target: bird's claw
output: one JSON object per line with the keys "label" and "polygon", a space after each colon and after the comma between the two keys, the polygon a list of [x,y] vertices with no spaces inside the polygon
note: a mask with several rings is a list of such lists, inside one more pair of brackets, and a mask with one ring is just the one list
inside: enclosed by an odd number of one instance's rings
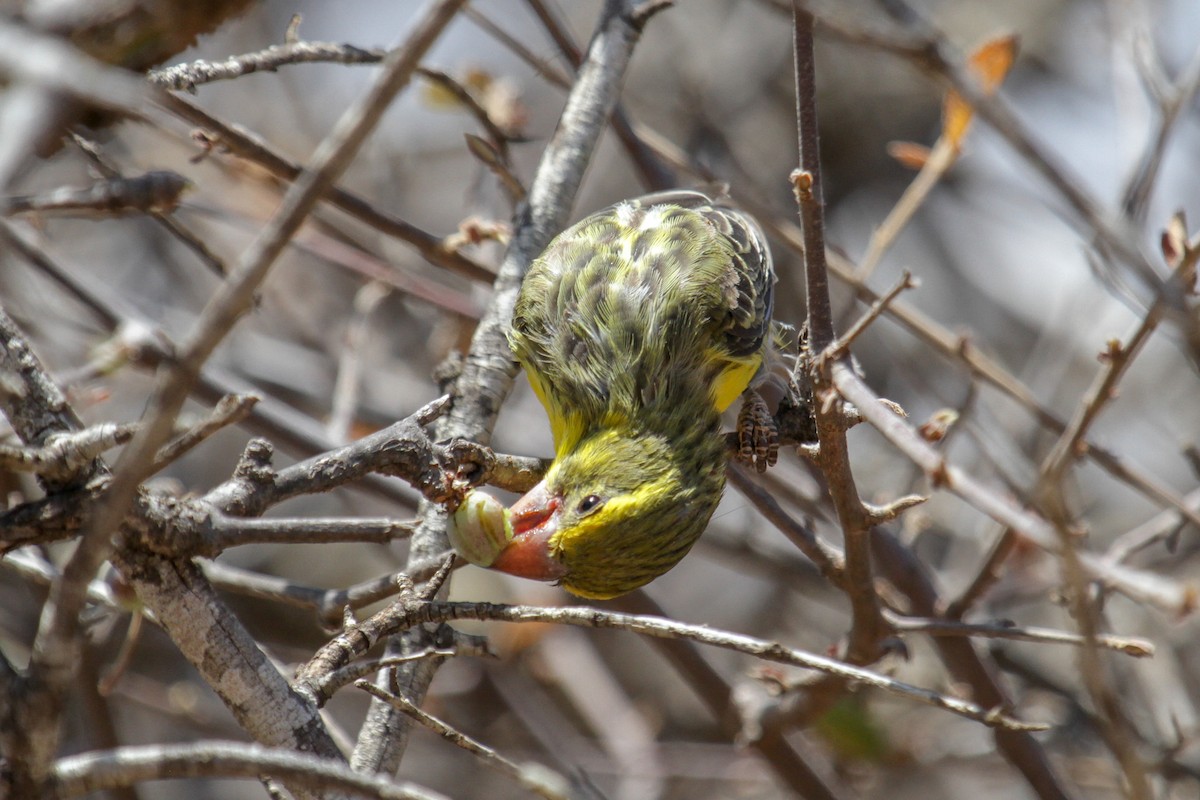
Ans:
{"label": "bird's claw", "polygon": [[759,473],[764,473],[769,466],[774,466],[777,461],[779,448],[779,433],[773,418],[765,402],[759,394],[751,389],[743,394],[743,403],[738,416],[737,427],[739,447],[738,460],[749,465],[753,465]]}

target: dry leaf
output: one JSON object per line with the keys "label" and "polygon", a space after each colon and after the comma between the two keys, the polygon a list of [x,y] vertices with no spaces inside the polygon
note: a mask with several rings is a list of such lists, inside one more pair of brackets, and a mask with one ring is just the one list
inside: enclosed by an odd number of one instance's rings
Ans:
{"label": "dry leaf", "polygon": [[[979,80],[985,93],[992,94],[1000,85],[1008,73],[1016,57],[1018,40],[1016,36],[1010,34],[986,41],[970,55],[967,66],[972,75]],[[973,109],[952,89],[946,95],[943,108],[943,123],[942,136],[956,147],[960,146],[973,117]]]}
{"label": "dry leaf", "polygon": [[887,153],[903,167],[914,170],[920,170],[928,162],[931,152],[930,148],[914,142],[900,141],[888,142]]}

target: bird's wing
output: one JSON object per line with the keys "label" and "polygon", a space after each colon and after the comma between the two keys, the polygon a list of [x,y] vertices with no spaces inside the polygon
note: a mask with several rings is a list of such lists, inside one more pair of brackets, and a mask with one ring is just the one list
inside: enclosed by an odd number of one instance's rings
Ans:
{"label": "bird's wing", "polygon": [[774,274],[764,235],[752,219],[700,192],[673,191],[625,201],[590,216],[560,234],[530,268],[515,306],[511,344],[551,416],[557,442],[566,416],[602,417],[620,408],[632,413],[651,400],[718,388],[716,405],[722,409],[743,389],[756,369],[771,319]]}

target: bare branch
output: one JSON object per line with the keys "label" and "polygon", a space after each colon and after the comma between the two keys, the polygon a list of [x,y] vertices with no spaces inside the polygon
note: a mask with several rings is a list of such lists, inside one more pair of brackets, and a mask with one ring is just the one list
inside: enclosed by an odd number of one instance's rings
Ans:
{"label": "bare branch", "polygon": [[239,778],[257,779],[264,774],[277,776],[322,796],[329,791],[339,791],[392,800],[449,800],[445,796],[407,781],[396,782],[376,775],[357,772],[340,763],[308,754],[240,742],[207,741],[178,745],[152,745],[123,747],[115,750],[86,753],[61,759],[55,764],[52,782],[48,789],[63,797],[70,797],[157,780],[195,778]]}
{"label": "bare branch", "polygon": [[452,94],[477,121],[486,133],[488,141],[496,151],[502,164],[508,167],[508,142],[513,139],[512,134],[504,131],[492,120],[488,112],[479,102],[472,93],[458,81],[443,71],[423,67],[417,71],[422,77]]}
{"label": "bare branch", "polygon": [[[0,409],[20,439],[27,445],[42,445],[52,435],[78,430],[82,425],[63,394],[43,367],[12,319],[0,307]],[[58,478],[44,478],[48,491],[60,491],[87,480],[91,477],[93,466],[90,462],[86,468]],[[0,231],[7,229],[0,223]]]}
{"label": "bare branch", "polygon": [[386,52],[380,49],[363,49],[344,43],[298,41],[269,47],[260,51],[229,57],[219,62],[199,60],[147,72],[147,80],[167,90],[195,92],[197,86],[215,81],[230,80],[261,71],[273,72],[282,66],[307,63],[378,64],[386,58]]}
{"label": "bare branch", "polygon": [[[851,369],[836,363],[833,368],[833,381],[839,392],[856,406],[867,420],[889,440],[924,470],[935,487],[944,488],[962,497],[976,508],[1046,550],[1056,552],[1060,546],[1054,527],[1038,515],[1023,508],[1009,497],[992,491],[964,471],[948,463],[943,455],[930,446],[911,426],[881,406],[878,400]],[[1197,598],[1193,588],[1147,572],[1126,568],[1119,568],[1087,553],[1080,553],[1081,561],[1093,578],[1125,594],[1148,601],[1175,613],[1187,613],[1194,608]]]}
{"label": "bare branch", "polygon": [[[829,490],[845,539],[844,587],[851,604],[853,616],[846,657],[854,664],[872,663],[882,654],[881,643],[888,632],[873,585],[869,540],[871,523],[859,497],[851,467],[840,410],[832,395],[827,361],[819,356],[810,362],[809,377],[816,402],[813,411],[820,444],[818,462],[829,486]],[[795,2],[793,44],[794,50],[800,168],[791,175],[802,221],[809,344],[812,353],[823,354],[835,342],[825,251],[823,204],[816,104],[816,82],[812,35],[813,17]]]}
{"label": "bare branch", "polygon": [[[908,546],[904,546],[884,528],[874,530],[873,545],[882,575],[905,595],[914,613],[931,616],[938,612],[939,599],[933,576]],[[933,637],[932,642],[953,678],[969,687],[973,697],[982,704],[1011,709],[1012,702],[991,660],[983,657],[969,641],[960,637]],[[995,729],[993,735],[998,751],[1020,772],[1031,789],[1043,800],[1066,800],[1071,797],[1058,776],[1047,751],[1035,737],[1027,733]]]}
{"label": "bare branch", "polygon": [[[162,227],[194,253],[204,266],[214,274],[223,277],[228,273],[227,266],[198,236],[186,227],[170,213],[174,205],[150,204],[146,212]],[[121,172],[103,153],[99,145],[77,133],[71,133],[71,140],[100,173],[110,180],[124,179]],[[185,182],[182,188],[191,188],[191,182]]]}
{"label": "bare branch", "polygon": [[244,468],[234,478],[209,492],[204,499],[216,508],[235,516],[258,516],[270,507],[297,495],[331,490],[375,472],[402,477],[440,502],[450,499],[469,485],[469,478],[486,473],[490,451],[463,441],[434,446],[423,429],[422,420],[432,420],[447,407],[447,397],[433,401],[399,422],[342,447],[329,451],[276,472],[269,466],[273,450],[266,441],[252,440],[243,458]]}
{"label": "bare branch", "polygon": [[[378,209],[374,204],[334,185],[326,191],[326,200],[339,209],[390,236],[395,237],[414,246],[422,256],[432,263],[474,280],[490,283],[495,277],[494,271],[444,245],[443,239]],[[274,176],[290,182],[298,181],[303,169],[277,152],[260,139],[222,122],[194,104],[180,97],[170,96],[167,101],[169,109],[179,117],[201,128],[210,144],[219,144],[233,154],[261,166]]]}
{"label": "bare branch", "polygon": [[1168,143],[1183,110],[1191,104],[1200,88],[1200,49],[1198,49],[1172,85],[1154,93],[1159,106],[1159,124],[1153,135],[1148,140],[1139,162],[1129,179],[1122,194],[1121,208],[1135,222],[1143,222],[1155,182],[1160,173],[1163,160],[1168,151]]}
{"label": "bare branch", "polygon": [[1045,725],[1020,721],[996,709],[990,709],[897,681],[836,660],[803,652],[780,644],[705,626],[691,625],[663,618],[611,613],[588,607],[541,608],[530,606],[509,606],[486,603],[413,602],[401,600],[332,640],[297,672],[296,687],[309,694],[324,673],[339,668],[367,650],[383,637],[416,625],[469,619],[510,622],[540,622],[596,628],[626,630],[651,637],[682,638],[776,662],[810,669],[876,688],[1000,728],[1028,731],[1046,729]]}
{"label": "bare branch", "polygon": [[899,281],[881,297],[873,302],[867,313],[857,320],[846,333],[837,339],[823,352],[817,357],[824,358],[838,358],[847,352],[850,345],[877,319],[882,315],[900,293],[920,286],[919,281],[915,280],[910,272],[906,270]]}
{"label": "bare branch", "polygon": [[[662,190],[674,187],[678,184],[671,172],[636,131],[623,106],[618,102],[613,108],[611,120],[614,131],[637,168],[646,188],[652,190]],[[567,28],[558,17],[554,9],[541,0],[526,0],[571,67],[577,70],[582,62],[582,54]],[[494,27],[488,29],[512,48],[511,38],[496,33]],[[657,13],[669,4],[663,3],[647,4],[653,7],[652,13]],[[513,48],[516,53],[525,57],[521,48]],[[542,73],[552,83],[556,83],[552,76]],[[565,88],[569,83],[560,84]]]}
{"label": "bare branch", "polygon": [[864,507],[873,526],[882,524],[892,521],[905,511],[927,502],[929,498],[921,495],[907,495],[881,506],[863,502]]}
{"label": "bare branch", "polygon": [[843,585],[845,580],[844,556],[836,548],[823,540],[807,527],[799,523],[788,514],[770,493],[753,482],[740,465],[731,464],[727,473],[729,480],[755,507],[765,517],[804,553],[820,569],[821,573],[836,584]]}
{"label": "bare branch", "polygon": [[0,198],[0,214],[12,215],[21,213],[34,212],[41,216],[55,213],[89,211],[93,212],[120,213],[129,211],[160,212],[172,210],[178,205],[182,194],[191,183],[173,171],[152,171],[141,175],[126,177],[113,177],[97,181],[82,189],[65,187],[43,194]]}
{"label": "bare branch", "polygon": [[384,518],[358,518],[336,519],[289,518],[251,519],[219,516],[212,520],[212,547],[217,553],[230,547],[251,544],[274,543],[288,544],[317,543],[366,542],[384,544],[409,536],[416,523],[396,521]]}
{"label": "bare branch", "polygon": [[311,752],[324,760],[343,761],[344,757],[321,720],[317,707],[291,689],[286,680],[238,619],[219,598],[194,561],[167,559],[153,554],[126,549],[115,552],[112,561],[123,576],[137,586],[139,599],[147,606],[186,659],[192,664],[252,738],[261,744]]}
{"label": "bare branch", "polygon": [[250,415],[259,401],[258,396],[230,394],[223,397],[206,417],[179,436],[162,447],[156,455],[151,471],[156,472],[180,458],[195,447],[218,431],[240,422]]}
{"label": "bare branch", "polygon": [[25,447],[0,444],[0,467],[11,470],[37,473],[49,482],[65,482],[91,467],[94,459],[107,450],[129,441],[137,428],[129,424],[103,423],[80,431],[58,433],[48,436],[41,447]]}
{"label": "bare branch", "polygon": [[1004,563],[1012,553],[1020,540],[1012,528],[1006,526],[973,579],[960,596],[946,606],[944,616],[949,619],[960,620],[966,613],[991,587],[1001,576],[1001,569]]}
{"label": "bare branch", "polygon": [[352,664],[328,674],[320,685],[315,687],[318,704],[323,705],[340,689],[380,671],[413,661],[429,658],[443,659],[460,656],[474,656],[478,657],[491,656],[484,643],[472,646],[465,646],[461,643],[451,648],[433,648],[413,654],[367,661],[359,664]]}
{"label": "bare branch", "polygon": [[[888,614],[889,621],[898,632],[920,632],[935,636],[962,636],[1064,644],[1080,647],[1086,646],[1087,640],[1083,635],[1034,626],[1022,626],[1008,623],[976,624],[939,619],[906,617],[894,614]],[[1097,645],[1138,658],[1154,656],[1154,644],[1145,639],[1102,634],[1094,637]]]}
{"label": "bare branch", "polygon": [[[42,617],[29,670],[38,680],[39,690],[22,710],[28,718],[20,728],[27,736],[28,765],[22,765],[35,780],[48,769],[57,738],[63,693],[77,662],[79,616],[85,597],[85,587],[102,562],[114,552],[111,534],[120,524],[154,462],[154,455],[170,434],[175,417],[195,382],[202,364],[237,319],[251,306],[253,293],[284,246],[321,195],[343,169],[383,113],[391,97],[409,81],[418,60],[455,13],[462,0],[446,0],[418,27],[408,45],[396,50],[370,92],[350,110],[314,157],[312,169],[305,172],[285,197],[281,210],[245,253],[227,283],[217,292],[173,362],[162,372],[141,427],[121,455],[105,493],[105,501],[94,508],[86,531],[52,590],[47,614]],[[55,75],[34,72],[25,76],[34,81],[55,83],[73,71],[87,73],[80,81],[104,97],[110,92],[119,96],[121,105],[140,105],[154,94],[143,88],[129,93],[131,79],[84,65],[83,60],[56,44],[44,44],[56,56]],[[269,722],[273,715],[255,716],[249,713],[254,704],[241,699],[237,704],[243,724],[266,741],[276,743],[279,730]],[[320,737],[319,728],[305,735],[317,739],[308,746],[336,754],[331,742]],[[76,419],[55,420],[59,429],[78,428]],[[4,408],[10,419],[24,420],[25,410]],[[157,589],[171,582],[154,568]],[[47,425],[40,431],[29,431],[31,440],[52,431]],[[10,26],[0,26],[0,39],[10,34]],[[35,362],[30,361],[28,372],[41,372]],[[162,619],[165,606],[156,609]],[[293,718],[304,718],[302,709]],[[248,674],[262,674],[253,667]]]}
{"label": "bare branch", "polygon": [[425,712],[406,699],[378,688],[369,682],[360,680],[355,685],[376,698],[388,703],[446,740],[473,754],[484,764],[509,777],[533,793],[548,800],[565,800],[570,794],[570,786],[565,777],[540,764],[518,764],[503,756],[495,750],[475,740],[441,720]]}
{"label": "bare branch", "polygon": [[[745,732],[728,711],[736,704],[737,690],[705,657],[694,641],[678,638],[656,638],[651,642],[701,698],[731,738],[737,740]],[[748,744],[768,762],[780,779],[798,795],[813,800],[838,800],[845,796],[830,776],[821,774],[811,765],[812,758],[789,741],[784,726],[761,730],[761,735],[747,738]],[[661,607],[642,589],[616,599],[619,610],[642,615],[665,616]]]}

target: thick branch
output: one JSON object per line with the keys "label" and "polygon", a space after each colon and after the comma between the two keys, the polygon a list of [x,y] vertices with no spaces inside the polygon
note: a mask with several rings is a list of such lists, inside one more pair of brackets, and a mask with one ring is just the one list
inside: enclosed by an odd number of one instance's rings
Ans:
{"label": "thick branch", "polygon": [[86,753],[62,759],[56,764],[50,790],[65,798],[165,779],[206,778],[245,778],[256,780],[264,774],[279,776],[324,796],[323,792],[337,791],[389,800],[449,800],[445,796],[408,782],[398,782],[356,772],[342,764],[300,753],[241,742],[210,741],[176,745],[154,745],[119,748],[115,750]]}
{"label": "thick branch", "polygon": [[798,131],[801,168],[793,177],[803,225],[809,347],[816,357],[811,360],[809,375],[816,399],[814,413],[820,446],[818,456],[845,539],[844,586],[851,603],[853,620],[848,643],[847,659],[856,664],[871,663],[881,655],[881,644],[887,632],[873,584],[869,542],[871,520],[859,497],[849,461],[849,455],[838,402],[826,402],[831,386],[824,353],[835,341],[825,251],[823,204],[821,192],[815,69],[812,35],[813,17],[797,5],[794,9],[794,40]]}

